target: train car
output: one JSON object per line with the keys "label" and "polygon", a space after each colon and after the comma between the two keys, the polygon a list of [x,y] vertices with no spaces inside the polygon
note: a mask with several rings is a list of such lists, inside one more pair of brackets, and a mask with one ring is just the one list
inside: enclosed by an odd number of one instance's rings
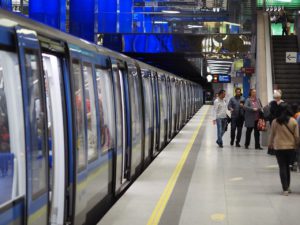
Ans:
{"label": "train car", "polygon": [[202,105],[202,88],[197,84],[105,48],[93,44],[15,14],[0,10],[0,167],[0,224],[30,225],[95,224],[116,200],[167,144]]}

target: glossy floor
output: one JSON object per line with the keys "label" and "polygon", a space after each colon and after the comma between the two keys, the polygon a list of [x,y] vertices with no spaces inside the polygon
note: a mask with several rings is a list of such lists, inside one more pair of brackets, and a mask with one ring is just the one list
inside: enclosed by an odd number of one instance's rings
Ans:
{"label": "glossy floor", "polygon": [[[218,148],[215,143],[216,135],[216,128],[212,125],[211,106],[204,106],[189,122],[165,149],[103,218],[98,225],[142,225],[146,224],[175,225],[192,225],[196,224],[203,225],[219,224],[238,225],[291,225],[300,224],[300,173],[292,172],[292,194],[287,197],[282,196],[277,164],[275,157],[266,154],[266,150],[260,151],[252,149],[247,150],[229,146],[229,132],[225,133],[223,149]],[[151,216],[162,198],[166,195],[165,189],[172,177],[180,160],[201,120],[207,110],[208,112],[182,169],[174,187],[169,198],[165,198],[166,204],[161,206],[159,219],[157,223],[150,221]]]}

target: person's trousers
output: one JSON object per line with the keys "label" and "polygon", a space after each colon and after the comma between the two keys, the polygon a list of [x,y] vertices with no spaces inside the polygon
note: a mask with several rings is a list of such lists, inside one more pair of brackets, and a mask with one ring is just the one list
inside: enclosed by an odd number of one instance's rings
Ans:
{"label": "person's trousers", "polygon": [[[242,134],[243,124],[238,124],[238,119],[236,118],[231,118],[231,143],[233,144],[235,140],[236,137],[236,144],[239,144],[241,139]],[[237,136],[236,133],[236,129],[237,131]]]}
{"label": "person's trousers", "polygon": [[218,144],[223,145],[223,141],[222,138],[225,132],[225,127],[227,122],[227,118],[218,118],[220,119],[216,119],[217,127],[217,138],[218,136],[217,142]]}
{"label": "person's trousers", "polygon": [[257,127],[258,121],[255,121],[255,125],[254,128],[251,128],[247,127],[246,136],[245,146],[249,146],[250,144],[252,131],[254,130],[255,144],[255,148],[259,148],[261,147],[260,144],[260,132]]}
{"label": "person's trousers", "polygon": [[287,35],[288,35],[288,33],[287,26],[286,28],[282,28],[282,36]]}
{"label": "person's trousers", "polygon": [[288,190],[290,186],[290,164],[293,159],[295,152],[294,150],[276,150],[276,156],[279,167],[279,172],[283,191],[288,191]]}

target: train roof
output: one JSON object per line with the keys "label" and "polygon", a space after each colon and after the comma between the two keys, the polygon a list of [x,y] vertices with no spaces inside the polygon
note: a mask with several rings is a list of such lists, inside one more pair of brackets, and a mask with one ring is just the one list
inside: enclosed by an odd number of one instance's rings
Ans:
{"label": "train roof", "polygon": [[[188,81],[188,80],[173,74],[145,63],[138,60],[133,59],[123,54],[106,48],[95,44],[67,33],[61,31],[39,22],[32,20],[25,16],[20,14],[15,13],[0,9],[0,26],[6,27],[13,28],[18,25],[25,28],[36,31],[38,35],[40,35],[58,41],[64,41],[70,44],[72,44],[90,51],[96,52],[104,55],[113,57],[120,60],[133,63],[137,62],[141,67],[156,71],[156,72],[164,74],[177,79],[182,80]],[[190,82],[196,84],[195,82],[189,81]]]}

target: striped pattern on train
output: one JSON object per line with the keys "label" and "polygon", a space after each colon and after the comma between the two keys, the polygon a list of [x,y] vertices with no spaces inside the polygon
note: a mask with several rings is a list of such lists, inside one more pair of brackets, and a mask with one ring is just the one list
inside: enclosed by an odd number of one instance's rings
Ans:
{"label": "striped pattern on train", "polygon": [[0,225],[30,225],[95,224],[112,205],[116,200],[200,108],[203,103],[202,86],[105,48],[93,44],[15,14],[0,10],[0,190]]}

